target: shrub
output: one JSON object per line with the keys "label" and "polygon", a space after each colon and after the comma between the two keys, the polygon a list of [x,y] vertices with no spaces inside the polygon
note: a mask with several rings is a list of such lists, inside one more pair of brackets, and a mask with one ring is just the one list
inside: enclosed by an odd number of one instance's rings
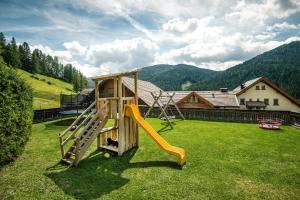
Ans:
{"label": "shrub", "polygon": [[13,160],[22,152],[31,132],[32,116],[32,91],[29,85],[19,77],[15,70],[8,68],[4,63],[0,61],[0,166],[8,162]]}
{"label": "shrub", "polygon": [[52,85],[52,82],[48,81],[46,82],[50,85]]}
{"label": "shrub", "polygon": [[38,80],[39,80],[39,77],[32,75],[30,77],[35,79]]}
{"label": "shrub", "polygon": [[46,79],[42,78],[44,79],[41,79],[41,81],[46,82]]}

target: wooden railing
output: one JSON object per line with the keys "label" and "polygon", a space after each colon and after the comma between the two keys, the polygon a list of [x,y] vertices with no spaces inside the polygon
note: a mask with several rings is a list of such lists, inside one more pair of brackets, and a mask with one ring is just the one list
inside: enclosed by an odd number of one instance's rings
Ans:
{"label": "wooden railing", "polygon": [[[92,110],[95,106],[95,102],[94,102],[79,116],[78,117],[69,127],[59,134],[59,139],[61,151],[62,158],[65,154],[64,146],[68,143],[68,142],[76,137],[76,134],[80,129],[81,128],[86,125],[87,122],[90,121],[93,116],[97,111],[96,109]],[[67,135],[69,135],[65,138],[63,138]],[[72,130],[73,129],[75,130]]]}

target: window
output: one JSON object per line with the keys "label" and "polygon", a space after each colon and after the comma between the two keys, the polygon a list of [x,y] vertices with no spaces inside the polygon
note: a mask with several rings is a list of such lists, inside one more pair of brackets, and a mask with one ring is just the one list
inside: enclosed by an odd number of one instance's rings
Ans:
{"label": "window", "polygon": [[262,84],[261,89],[261,90],[265,90],[266,89],[264,84],[263,86]]}
{"label": "window", "polygon": [[240,100],[240,105],[245,105],[245,99],[243,98],[241,99]]}
{"label": "window", "polygon": [[258,84],[256,87],[256,90],[260,90],[260,88]]}
{"label": "window", "polygon": [[278,106],[279,104],[279,100],[277,99],[273,99],[273,104],[274,106]]}
{"label": "window", "polygon": [[264,101],[265,105],[269,105],[269,99],[264,99]]}

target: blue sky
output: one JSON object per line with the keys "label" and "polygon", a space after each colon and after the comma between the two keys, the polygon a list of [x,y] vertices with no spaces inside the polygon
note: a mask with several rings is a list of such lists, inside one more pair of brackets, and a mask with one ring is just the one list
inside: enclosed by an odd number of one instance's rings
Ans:
{"label": "blue sky", "polygon": [[173,64],[184,63],[215,70],[224,70],[266,51],[286,43],[300,39],[300,0],[214,0],[210,1],[192,0],[181,1],[177,0],[149,1],[135,0],[111,1],[103,0],[75,0],[71,1],[55,0],[49,1],[23,0],[0,0],[0,29],[6,36],[8,41],[14,35],[19,43],[26,41],[34,48],[38,48],[51,55],[58,56],[61,62],[72,64],[82,71],[85,75],[90,76],[112,72],[118,72],[160,63]]}

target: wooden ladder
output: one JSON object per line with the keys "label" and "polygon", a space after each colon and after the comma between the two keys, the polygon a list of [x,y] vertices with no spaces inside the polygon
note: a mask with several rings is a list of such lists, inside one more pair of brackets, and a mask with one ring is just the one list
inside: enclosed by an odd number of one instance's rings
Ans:
{"label": "wooden ladder", "polygon": [[[108,119],[108,102],[100,107],[100,108],[96,110],[95,101],[64,131],[59,134],[59,138],[61,151],[62,161],[68,164],[77,166],[84,154],[96,138],[98,134],[104,127]],[[65,147],[69,148],[65,151]]]}

